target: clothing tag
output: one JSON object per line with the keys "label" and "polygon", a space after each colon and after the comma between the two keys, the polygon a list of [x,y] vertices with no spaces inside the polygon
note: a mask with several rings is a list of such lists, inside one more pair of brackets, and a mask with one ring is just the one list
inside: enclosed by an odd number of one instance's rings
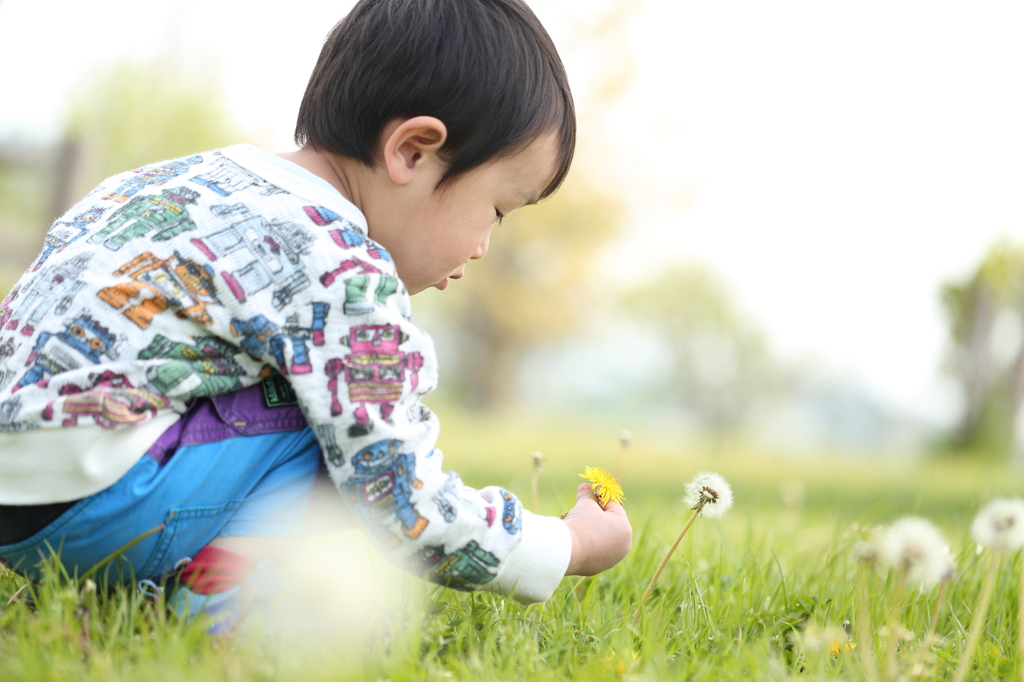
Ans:
{"label": "clothing tag", "polygon": [[281,376],[273,375],[262,381],[261,384],[264,403],[267,408],[294,406],[298,404],[296,395],[288,381]]}

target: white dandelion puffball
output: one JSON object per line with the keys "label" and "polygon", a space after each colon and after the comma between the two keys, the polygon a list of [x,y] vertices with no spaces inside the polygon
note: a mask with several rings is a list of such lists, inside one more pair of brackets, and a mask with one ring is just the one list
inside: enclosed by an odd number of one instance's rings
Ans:
{"label": "white dandelion puffball", "polygon": [[713,472],[704,471],[697,474],[685,487],[684,503],[690,508],[696,510],[703,499],[704,503],[700,510],[701,515],[708,518],[718,518],[724,515],[733,504],[733,494],[730,486],[721,476]]}
{"label": "white dandelion puffball", "polygon": [[878,557],[882,564],[890,570],[899,572],[908,583],[930,587],[955,576],[955,568],[949,547],[938,528],[928,520],[916,517],[906,517],[883,529],[878,536],[876,542]]}
{"label": "white dandelion puffball", "polygon": [[972,535],[980,545],[999,550],[1015,551],[1024,547],[1024,501],[1020,498],[998,498],[993,500],[977,514],[972,525]]}

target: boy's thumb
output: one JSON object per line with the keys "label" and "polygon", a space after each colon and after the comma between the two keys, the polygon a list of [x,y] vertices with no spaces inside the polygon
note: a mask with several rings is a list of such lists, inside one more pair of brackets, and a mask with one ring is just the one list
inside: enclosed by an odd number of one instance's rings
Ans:
{"label": "boy's thumb", "polygon": [[583,483],[579,485],[577,492],[577,501],[585,499],[589,499],[595,501],[597,500],[596,496],[591,489],[589,484]]}

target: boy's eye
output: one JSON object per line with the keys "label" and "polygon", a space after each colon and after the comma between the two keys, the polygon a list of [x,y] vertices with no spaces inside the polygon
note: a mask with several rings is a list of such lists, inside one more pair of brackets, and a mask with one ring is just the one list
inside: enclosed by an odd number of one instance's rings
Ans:
{"label": "boy's eye", "polygon": [[499,224],[501,223],[504,217],[504,216],[496,207],[495,209],[495,213]]}

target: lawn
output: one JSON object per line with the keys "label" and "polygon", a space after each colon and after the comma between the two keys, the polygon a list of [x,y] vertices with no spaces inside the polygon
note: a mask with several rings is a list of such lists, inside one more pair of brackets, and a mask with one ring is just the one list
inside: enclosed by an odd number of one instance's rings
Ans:
{"label": "lawn", "polygon": [[[561,680],[686,680],[871,679],[863,654],[870,653],[881,679],[953,679],[973,621],[990,553],[978,552],[968,530],[974,514],[989,498],[1022,490],[1020,473],[951,460],[923,464],[896,457],[852,458],[825,454],[788,456],[735,441],[694,442],[638,428],[626,450],[618,440],[618,424],[568,420],[490,419],[454,413],[443,415],[446,464],[472,485],[500,484],[513,489],[531,507],[531,452],[545,453],[537,491],[540,512],[554,515],[569,508],[584,464],[619,470],[634,531],[634,549],[622,564],[595,578],[565,580],[548,603],[527,607],[487,593],[465,594],[427,584],[392,567],[367,547],[358,530],[312,540],[286,570],[290,577],[273,632],[236,639],[208,639],[198,626],[166,618],[161,601],[128,589],[108,596],[56,577],[11,599],[25,584],[9,572],[0,576],[0,680]],[[941,528],[954,553],[958,574],[946,589],[933,640],[923,644],[938,598],[938,589],[904,589],[895,576],[856,560],[853,548],[876,528],[907,514],[928,516]],[[1020,679],[1018,618],[1020,555],[1002,557],[993,599],[968,680]],[[734,485],[735,507],[721,520],[698,519],[667,567],[636,631],[627,627],[652,573],[689,514],[680,501],[683,485],[700,469],[716,469]],[[857,586],[871,615],[858,620]],[[870,642],[859,635],[867,624]]]}

